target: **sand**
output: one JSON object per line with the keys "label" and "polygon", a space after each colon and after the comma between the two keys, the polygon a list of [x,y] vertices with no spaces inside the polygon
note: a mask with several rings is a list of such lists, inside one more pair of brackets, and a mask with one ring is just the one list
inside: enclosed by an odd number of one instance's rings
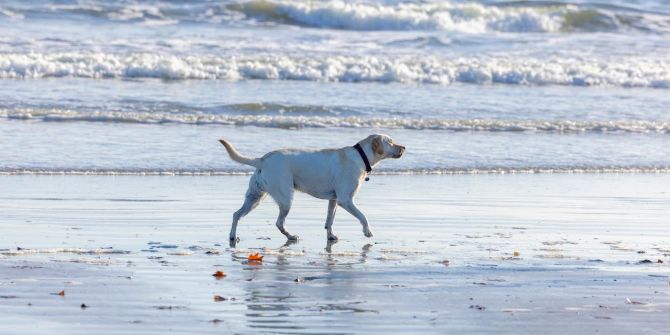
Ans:
{"label": "sand", "polygon": [[[248,177],[88,176],[0,176],[0,334],[279,333],[344,334],[377,333],[572,333],[663,334],[670,325],[670,228],[668,224],[670,174],[523,174],[515,175],[415,176],[372,176],[359,195],[357,202],[370,221],[375,237],[365,238],[357,221],[340,209],[333,228],[341,241],[327,244],[323,227],[327,202],[298,194],[285,227],[302,238],[290,245],[273,225],[277,210],[269,199],[242,221],[238,229],[241,240],[234,248],[226,241],[231,215],[240,205]],[[258,251],[265,256],[261,264],[249,264],[247,254]],[[228,274],[220,280],[212,276],[216,270]]]}

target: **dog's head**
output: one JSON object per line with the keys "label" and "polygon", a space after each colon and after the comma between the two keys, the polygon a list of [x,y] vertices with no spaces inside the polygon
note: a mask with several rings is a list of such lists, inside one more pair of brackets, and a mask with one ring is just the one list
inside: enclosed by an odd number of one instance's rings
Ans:
{"label": "dog's head", "polygon": [[361,142],[360,141],[361,145],[366,144],[370,146],[372,152],[374,153],[376,160],[381,160],[387,158],[400,158],[403,154],[405,150],[404,146],[394,143],[393,139],[387,135],[379,134],[374,134],[376,135],[371,135]]}

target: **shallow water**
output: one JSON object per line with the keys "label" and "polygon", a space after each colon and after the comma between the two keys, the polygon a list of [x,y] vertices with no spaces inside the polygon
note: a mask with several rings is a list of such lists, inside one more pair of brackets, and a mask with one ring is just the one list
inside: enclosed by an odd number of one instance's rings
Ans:
{"label": "shallow water", "polygon": [[[0,239],[0,318],[7,330],[34,333],[54,332],[81,333],[233,332],[238,333],[376,333],[384,331],[442,333],[450,331],[518,333],[520,323],[529,334],[554,326],[581,332],[615,330],[619,333],[658,333],[669,326],[664,316],[670,306],[669,276],[670,232],[664,224],[669,201],[666,174],[551,175],[401,176],[375,176],[363,188],[357,202],[370,221],[375,237],[366,239],[354,219],[342,211],[337,214],[334,230],[341,240],[334,244],[326,243],[324,227],[326,202],[298,194],[286,227],[302,239],[289,245],[274,226],[276,208],[269,199],[242,221],[238,230],[242,241],[233,249],[226,240],[230,214],[240,205],[248,177],[30,176],[2,176],[0,214],[5,232]],[[265,255],[261,265],[249,264],[245,258],[253,251]],[[228,274],[220,281],[211,276],[218,269]],[[214,302],[215,294],[228,300]],[[54,295],[64,289],[64,297]]]}

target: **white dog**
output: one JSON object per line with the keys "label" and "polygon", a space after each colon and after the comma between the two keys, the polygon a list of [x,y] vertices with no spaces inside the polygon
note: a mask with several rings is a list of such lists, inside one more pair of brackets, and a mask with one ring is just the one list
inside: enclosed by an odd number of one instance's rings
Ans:
{"label": "white dog", "polygon": [[406,147],[394,143],[390,137],[385,135],[371,135],[354,146],[337,149],[328,149],[315,151],[290,149],[273,151],[260,158],[251,159],[243,156],[226,140],[218,140],[223,144],[231,158],[237,162],[257,168],[250,180],[244,203],[240,209],[234,213],[232,226],[229,237],[232,242],[237,240],[236,232],[238,221],[256,207],[268,192],[278,205],[280,211],[275,226],[290,240],[296,240],[298,236],[290,234],[284,227],[284,221],[291,207],[294,188],[317,198],[329,200],[328,211],[325,225],[328,240],[337,240],[337,236],[333,234],[332,228],[337,204],[359,220],[363,228],[363,232],[366,237],[373,237],[365,215],[356,206],[353,200],[364,178],[368,180],[367,175],[376,164],[387,158],[400,158]]}

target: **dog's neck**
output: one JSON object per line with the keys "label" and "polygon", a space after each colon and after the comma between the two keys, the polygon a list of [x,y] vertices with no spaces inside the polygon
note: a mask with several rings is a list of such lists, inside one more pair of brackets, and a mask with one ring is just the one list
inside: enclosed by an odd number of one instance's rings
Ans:
{"label": "dog's neck", "polygon": [[368,156],[360,144],[361,143],[357,143],[354,147],[354,148],[357,152],[361,158],[363,162],[365,167],[365,171],[369,174],[372,170],[372,168],[368,158]]}
{"label": "dog's neck", "polygon": [[382,160],[386,158],[385,156],[376,154],[372,148],[372,145],[368,144],[369,145],[361,145],[363,148],[370,163],[370,164],[373,168]]}
{"label": "dog's neck", "polygon": [[[375,165],[379,163],[383,158],[378,155],[376,155],[370,145],[365,144],[360,142],[356,144],[361,148],[363,153],[367,159],[369,163],[371,169],[375,167]],[[366,167],[362,157],[360,157],[361,159],[361,166],[362,164],[364,170],[366,170]],[[360,156],[360,153],[357,152],[356,156]],[[355,145],[353,150],[358,151],[355,147]]]}

